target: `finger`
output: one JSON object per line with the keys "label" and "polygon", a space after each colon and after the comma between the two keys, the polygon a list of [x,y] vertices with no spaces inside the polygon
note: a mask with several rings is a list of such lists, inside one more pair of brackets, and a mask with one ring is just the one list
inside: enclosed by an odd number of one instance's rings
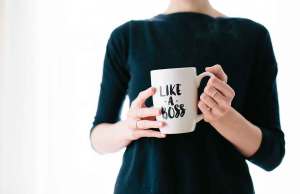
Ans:
{"label": "finger", "polygon": [[204,93],[203,92],[200,96],[200,101],[201,99],[204,103],[205,101],[205,104],[211,108],[216,108],[214,107],[218,106],[217,102],[210,96]]}
{"label": "finger", "polygon": [[[204,96],[199,98],[201,99],[201,101],[207,106],[212,109],[210,111],[212,115],[220,115],[222,112],[222,107],[220,106],[219,105],[217,101],[211,97],[204,93],[200,96]],[[223,101],[222,102],[223,104]]]}
{"label": "finger", "polygon": [[158,128],[163,127],[165,123],[161,121],[157,121],[143,120],[138,120],[136,124],[138,129],[145,129],[154,128]]}
{"label": "finger", "polygon": [[201,111],[205,116],[206,114],[206,117],[211,118],[213,116],[210,110],[209,106],[207,106],[201,99],[198,103],[198,106]]}
{"label": "finger", "polygon": [[206,67],[205,70],[214,74],[215,76],[224,81],[227,82],[228,78],[221,66],[222,65],[217,64],[215,65],[210,67]]}
{"label": "finger", "polygon": [[224,105],[224,104],[226,101],[227,100],[226,97],[215,88],[212,86],[206,86],[204,89],[204,93],[211,97],[212,98],[216,101],[218,105]]}
{"label": "finger", "polygon": [[213,78],[210,78],[207,84],[208,86],[212,86],[214,87],[221,92],[224,96],[229,97],[231,97],[234,93],[233,89],[226,83],[223,81],[215,77],[211,77]]}
{"label": "finger", "polygon": [[140,92],[139,93],[137,97],[132,101],[131,106],[132,107],[143,107],[144,102],[145,104],[146,99],[155,94],[156,90],[156,88],[154,87],[149,87],[149,88]]}
{"label": "finger", "polygon": [[129,114],[128,112],[128,116],[135,118],[141,118],[153,116],[157,116],[161,114],[160,108],[152,107],[143,107],[145,108],[140,108],[130,109]]}
{"label": "finger", "polygon": [[151,137],[162,138],[166,137],[166,135],[158,131],[151,130],[145,129],[147,130],[141,129],[136,129],[138,130],[134,130],[133,133],[133,137],[134,139],[138,139],[144,137]]}

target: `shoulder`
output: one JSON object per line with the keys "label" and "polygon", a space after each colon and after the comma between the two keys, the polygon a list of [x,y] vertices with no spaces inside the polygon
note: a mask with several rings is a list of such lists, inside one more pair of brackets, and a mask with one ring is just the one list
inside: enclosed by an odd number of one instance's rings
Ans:
{"label": "shoulder", "polygon": [[111,30],[110,37],[110,39],[120,40],[127,41],[130,39],[131,35],[134,31],[137,31],[142,30],[143,26],[144,26],[150,22],[151,24],[151,20],[149,19],[130,19],[132,20],[128,20],[119,24]]}
{"label": "shoulder", "polygon": [[269,34],[269,32],[267,28],[263,24],[248,18],[238,17],[230,17],[222,19],[223,22],[229,24],[235,29],[240,32],[243,33],[247,34],[251,36],[256,36],[257,38],[261,38],[261,37]]}
{"label": "shoulder", "polygon": [[130,30],[131,20],[127,20],[129,21],[126,21],[116,25],[110,32],[107,44],[108,48],[118,49],[117,48],[124,50],[128,47],[129,41],[129,36]]}
{"label": "shoulder", "polygon": [[141,28],[146,26],[152,23],[156,23],[158,21],[151,18],[146,18],[144,19],[132,19],[122,23],[117,26],[113,29],[112,33],[117,35],[118,34],[127,34],[131,32],[133,30],[137,29],[141,29]]}
{"label": "shoulder", "polygon": [[136,39],[140,34],[144,34],[139,32],[142,32],[149,28],[149,24],[153,23],[155,22],[150,19],[132,19],[121,23],[114,28],[112,30],[110,34],[110,42],[121,42],[124,44],[130,45],[131,39]]}
{"label": "shoulder", "polygon": [[119,24],[112,29],[110,34],[110,38],[114,39],[114,38],[118,39],[121,38],[125,38],[129,31],[129,27],[131,22],[131,20],[127,21],[126,21]]}

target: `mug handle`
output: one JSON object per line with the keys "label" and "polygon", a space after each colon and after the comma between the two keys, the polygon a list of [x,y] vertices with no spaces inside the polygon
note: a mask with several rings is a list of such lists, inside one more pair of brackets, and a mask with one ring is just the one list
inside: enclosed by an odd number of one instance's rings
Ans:
{"label": "mug handle", "polygon": [[[215,77],[213,76],[215,75],[209,72],[204,72],[196,76],[196,81],[197,87],[198,89],[203,78],[207,76],[211,77]],[[198,114],[196,117],[195,122],[196,120],[196,123],[202,120],[203,118],[203,114]]]}

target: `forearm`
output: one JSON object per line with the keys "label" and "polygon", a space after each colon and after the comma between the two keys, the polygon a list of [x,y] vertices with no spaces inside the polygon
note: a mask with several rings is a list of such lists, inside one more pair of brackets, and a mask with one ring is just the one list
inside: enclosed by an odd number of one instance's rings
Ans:
{"label": "forearm", "polygon": [[118,121],[120,122],[112,123],[104,123],[97,125],[94,129],[91,134],[91,142],[93,149],[97,152],[102,154],[107,153],[115,152],[127,146],[130,142],[127,131],[124,127],[123,121]]}
{"label": "forearm", "polygon": [[262,140],[262,133],[260,129],[245,118],[237,111],[233,108],[231,108],[224,116],[217,120],[211,123],[210,123],[217,131],[237,148],[245,157],[249,157],[253,155],[258,149]]}

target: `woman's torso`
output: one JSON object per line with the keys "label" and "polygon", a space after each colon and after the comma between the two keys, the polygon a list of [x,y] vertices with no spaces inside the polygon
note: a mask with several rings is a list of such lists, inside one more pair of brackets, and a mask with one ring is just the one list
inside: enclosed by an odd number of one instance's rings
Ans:
{"label": "woman's torso", "polygon": [[[206,66],[221,64],[228,77],[228,83],[237,93],[231,106],[242,113],[244,101],[251,78],[252,68],[256,61],[256,50],[257,34],[262,26],[248,19],[236,18],[214,18],[200,13],[184,12],[165,15],[161,14],[147,20],[132,20],[123,24],[121,28],[128,42],[127,59],[127,64],[130,76],[127,90],[130,102],[137,96],[140,91],[146,89],[151,85],[150,78],[150,70],[162,68],[189,67],[196,67],[198,73],[203,72]],[[252,182],[247,165],[243,157],[233,145],[226,140],[214,129],[207,123],[200,121],[196,126],[196,130],[192,133],[173,135],[168,135],[166,139],[142,138],[129,144],[124,154],[122,164],[115,187],[115,194],[203,194],[239,194],[254,193]],[[146,106],[152,106],[152,100],[150,97],[146,102]],[[203,87],[198,90],[202,91]]]}

